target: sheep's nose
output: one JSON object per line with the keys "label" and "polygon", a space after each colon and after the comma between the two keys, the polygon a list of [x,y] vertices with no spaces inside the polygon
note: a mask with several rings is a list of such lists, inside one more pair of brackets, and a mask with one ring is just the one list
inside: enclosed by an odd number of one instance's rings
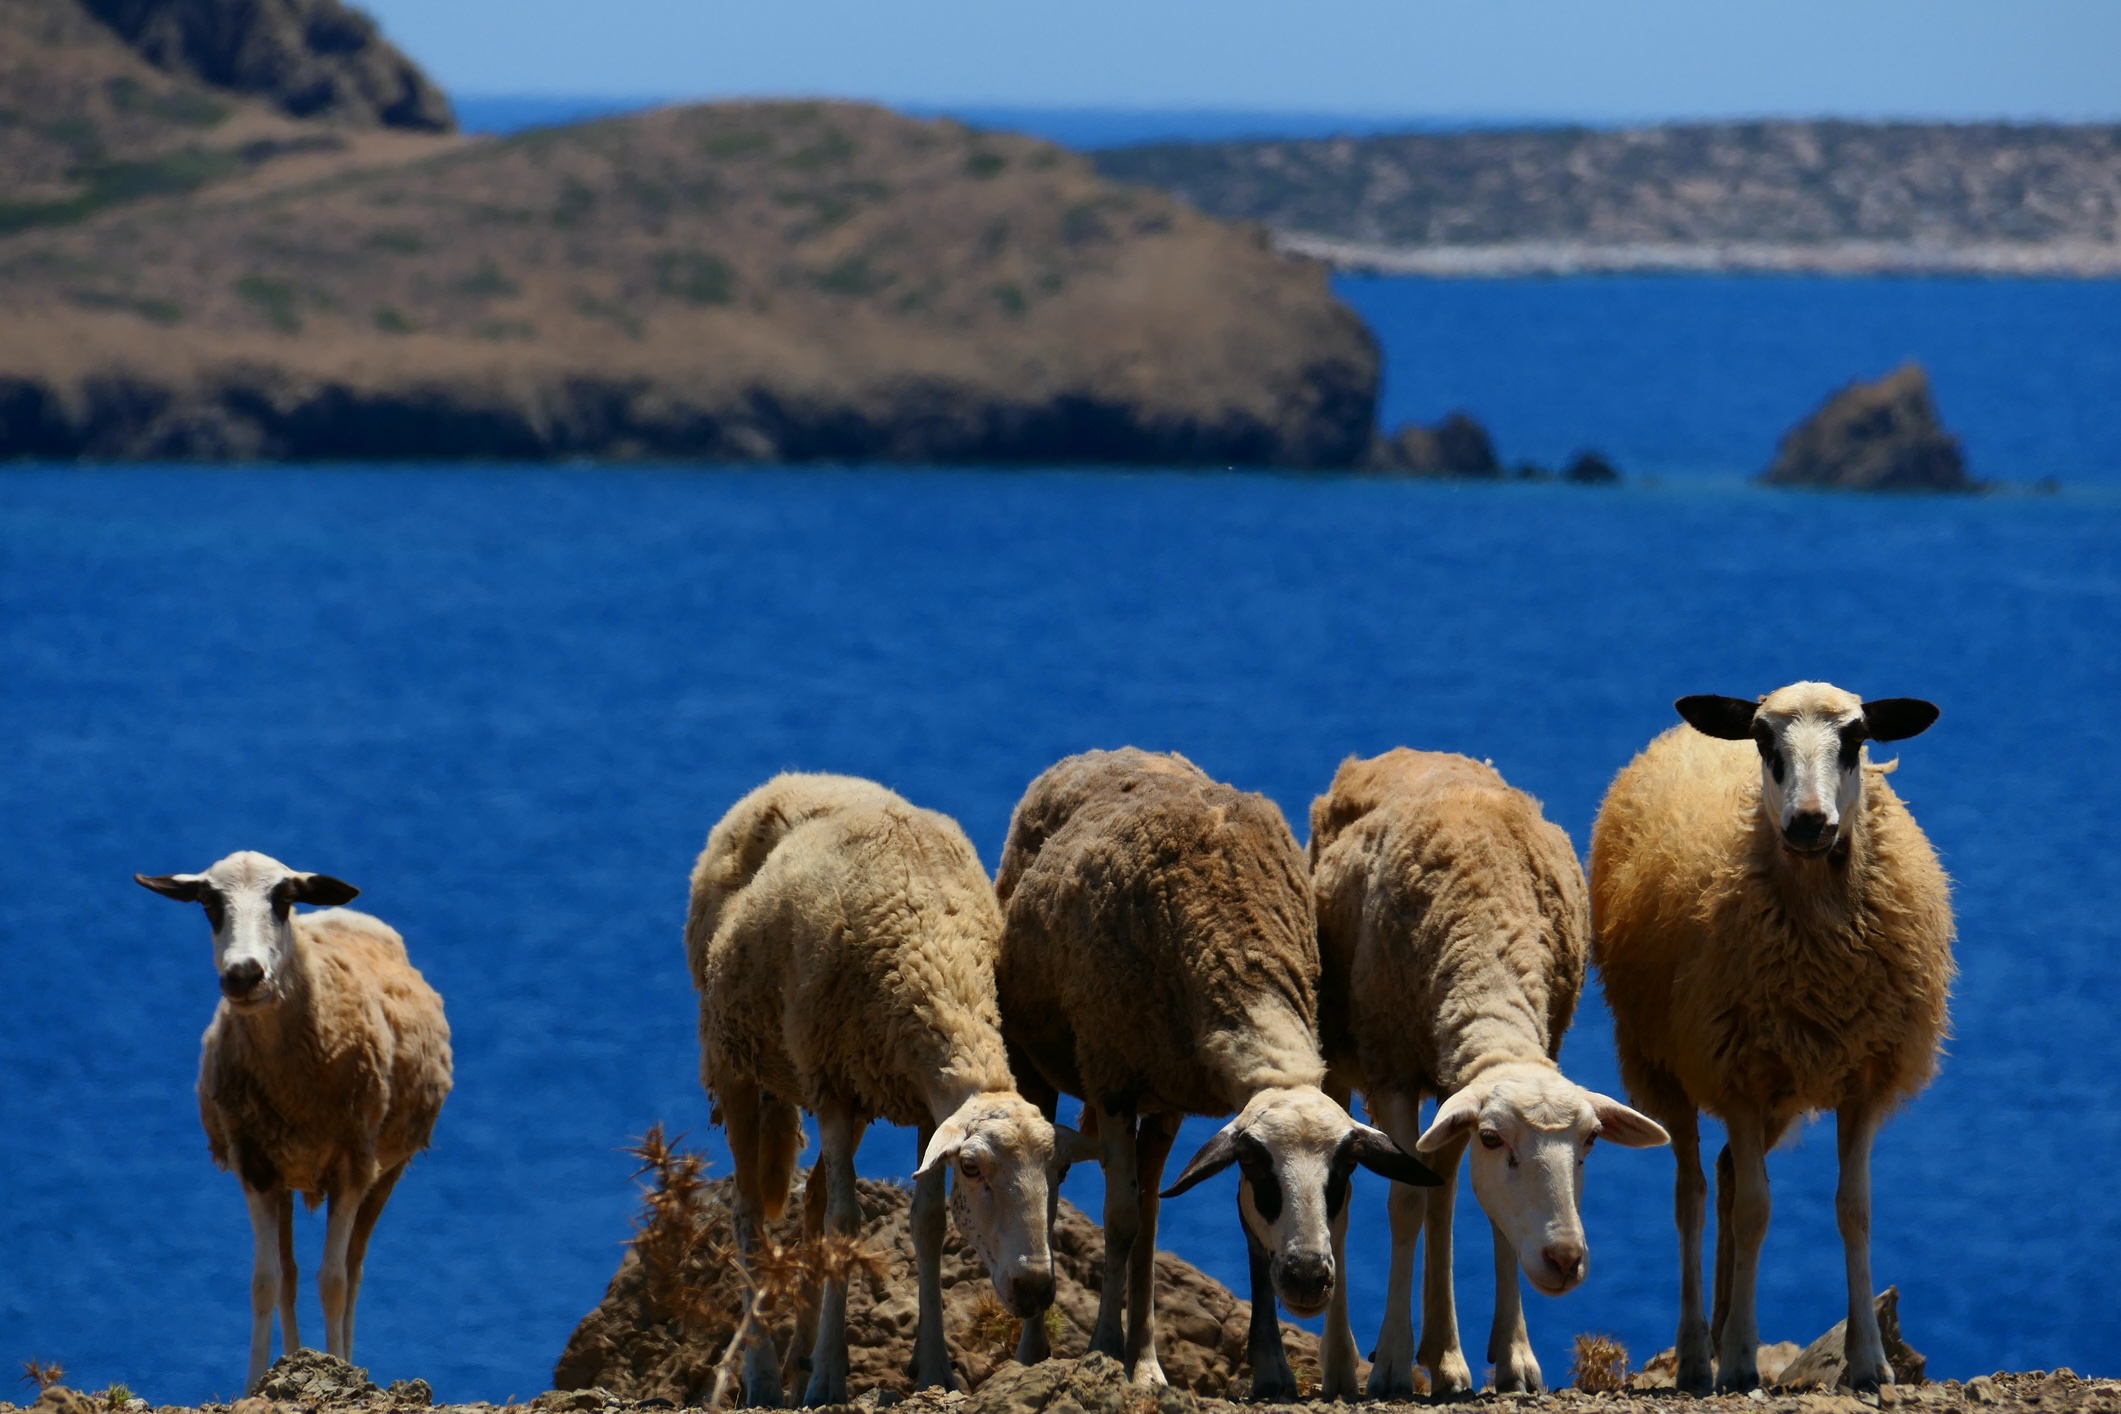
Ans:
{"label": "sheep's nose", "polygon": [[1793,843],[1801,847],[1807,847],[1817,843],[1828,825],[1824,812],[1810,811],[1797,813],[1791,817],[1784,827],[1785,836]]}
{"label": "sheep's nose", "polygon": [[264,970],[261,963],[253,959],[243,959],[231,964],[221,973],[221,989],[226,998],[241,999],[254,991],[263,980]]}
{"label": "sheep's nose", "polygon": [[1025,1273],[1014,1278],[1010,1285],[1010,1303],[1014,1314],[1021,1318],[1028,1318],[1042,1312],[1052,1305],[1055,1295],[1055,1278],[1050,1269]]}
{"label": "sheep's nose", "polygon": [[1298,1252],[1287,1257],[1281,1265],[1277,1284],[1285,1301],[1293,1308],[1312,1310],[1322,1306],[1331,1293],[1335,1273],[1330,1255],[1320,1252]]}
{"label": "sheep's nose", "polygon": [[1548,1244],[1542,1251],[1542,1256],[1561,1281],[1571,1286],[1581,1281],[1584,1275],[1587,1253],[1582,1244],[1570,1242]]}

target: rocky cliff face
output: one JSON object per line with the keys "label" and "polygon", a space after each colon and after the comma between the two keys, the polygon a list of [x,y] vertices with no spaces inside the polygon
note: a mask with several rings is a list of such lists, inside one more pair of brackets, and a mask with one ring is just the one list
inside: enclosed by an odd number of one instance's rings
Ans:
{"label": "rocky cliff face", "polygon": [[1925,369],[1911,362],[1876,382],[1850,384],[1783,437],[1775,461],[1760,479],[1770,485],[1882,491],[1970,491],[1978,488],[1969,476],[1959,442],[1941,426]]}
{"label": "rocky cliff face", "polygon": [[1379,356],[1366,327],[1330,293],[1322,268],[1275,254],[1261,233],[1208,220],[1163,194],[1104,181],[1086,161],[1045,143],[848,104],[756,103],[701,106],[434,150],[264,190],[228,186],[13,237],[0,247],[0,456],[237,458],[640,457],[1352,465],[1371,439]]}
{"label": "rocky cliff face", "polygon": [[445,95],[407,58],[383,37],[371,19],[335,0],[84,0],[85,6],[156,67],[221,88],[266,99],[292,117],[327,119],[348,126],[380,126],[430,132],[452,131],[455,122]]}

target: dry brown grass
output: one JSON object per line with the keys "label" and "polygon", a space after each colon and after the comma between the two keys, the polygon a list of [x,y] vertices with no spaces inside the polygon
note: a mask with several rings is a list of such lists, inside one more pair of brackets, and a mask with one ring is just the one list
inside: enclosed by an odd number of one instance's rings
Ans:
{"label": "dry brown grass", "polygon": [[65,1372],[64,1366],[57,1361],[47,1362],[32,1358],[22,1362],[24,1372],[20,1379],[22,1383],[34,1385],[40,1393],[63,1380]]}
{"label": "dry brown grass", "polygon": [[1584,1333],[1577,1336],[1574,1343],[1575,1354],[1571,1377],[1572,1387],[1585,1392],[1615,1392],[1624,1388],[1629,1364],[1628,1350],[1619,1341],[1606,1334]]}

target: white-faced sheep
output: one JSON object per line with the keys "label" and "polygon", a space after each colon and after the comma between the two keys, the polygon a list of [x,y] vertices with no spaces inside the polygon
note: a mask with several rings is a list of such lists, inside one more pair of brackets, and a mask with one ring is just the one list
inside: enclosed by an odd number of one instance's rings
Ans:
{"label": "white-faced sheep", "polygon": [[[1936,720],[1937,708],[1915,698],[1866,701],[1830,685],[1804,682],[1755,700],[1699,695],[1676,703],[1687,724],[1657,737],[1613,782],[1594,828],[1591,867],[1596,962],[1615,1021],[1621,1067],[1633,1098],[1671,1131],[1678,1167],[1676,1205],[1682,1260],[1678,1380],[1683,1389],[1742,1391],[1757,1386],[1755,1284],[1770,1208],[1765,1156],[1796,1118],[1829,1108],[1837,1113],[1840,1177],[1837,1206],[1848,1280],[1847,1378],[1860,1391],[1892,1381],[1874,1310],[1870,1260],[1870,1149],[1883,1116],[1927,1085],[1945,1029],[1954,929],[1947,879],[1928,841],[1864,746],[1914,736]],[[1718,1163],[1718,1245],[1713,1324],[1703,1319],[1701,1248],[1706,1186],[1699,1159],[1698,1109],[1722,1118],[1730,1139]]]}
{"label": "white-faced sheep", "polygon": [[[862,1131],[875,1118],[918,1128],[920,1149],[912,1216],[920,1290],[914,1374],[920,1387],[955,1384],[942,1325],[940,1265],[946,1174],[955,1166],[960,1214],[1005,1306],[1035,1328],[1055,1291],[1048,1237],[1051,1192],[1076,1134],[1059,1131],[1016,1092],[1000,1032],[993,970],[1002,924],[994,893],[963,830],[945,816],[914,807],[879,784],[840,776],[788,773],[742,798],[712,830],[692,875],[686,947],[699,995],[703,1082],[715,1101],[733,1153],[738,1243],[746,1255],[756,1250],[760,1222],[784,1211],[801,1136],[798,1104],[818,1117],[822,1151],[806,1204],[806,1229],[851,1236],[860,1228],[853,1159]],[[809,1365],[806,1404],[842,1403],[848,1399],[844,1280],[835,1280],[804,1311],[817,1322],[814,1351],[790,1351],[790,1375]],[[783,1384],[770,1340],[760,1339],[745,1351],[745,1397],[753,1405],[779,1405]]]}
{"label": "white-faced sheep", "polygon": [[[1368,760],[1348,759],[1313,807],[1310,852],[1320,931],[1322,1028],[1332,1093],[1361,1089],[1377,1122],[1397,1143],[1427,1159],[1445,1181],[1431,1191],[1396,1184],[1391,1191],[1392,1258],[1385,1313],[1367,1389],[1373,1397],[1405,1397],[1414,1392],[1411,1296],[1416,1239],[1426,1233],[1422,1339],[1418,1354],[1437,1396],[1464,1394],[1474,1387],[1458,1334],[1451,1270],[1453,1197],[1460,1160],[1472,1139],[1473,1186],[1493,1228],[1497,1299],[1488,1350],[1498,1391],[1539,1391],[1543,1380],[1526,1332],[1517,1271],[1550,1296],[1573,1289],[1587,1274],[1588,1251],[1580,1215],[1585,1156],[1596,1138],[1635,1147],[1665,1143],[1665,1131],[1633,1109],[1566,1079],[1555,1062],[1582,987],[1589,946],[1589,915],[1582,872],[1566,834],[1490,767],[1461,756],[1401,749]],[[1352,1371],[1356,1355],[1343,1298],[1335,1297],[1321,1358]],[[1441,1102],[1425,1133],[1418,1108],[1429,1093]]]}
{"label": "white-faced sheep", "polygon": [[262,854],[238,851],[199,874],[135,877],[140,884],[169,898],[202,904],[210,921],[222,996],[204,1038],[197,1096],[214,1163],[237,1174],[246,1194],[254,1235],[253,1328],[246,1388],[254,1388],[268,1367],[276,1303],[286,1351],[299,1348],[292,1228],[293,1194],[301,1192],[310,1206],[329,1199],[325,1246],[318,1277],[329,1353],[350,1360],[365,1254],[377,1220],[411,1157],[426,1147],[453,1080],[450,1035],[440,998],[411,964],[400,934],[368,914],[337,908],[297,915],[296,903],[343,905],[358,890],[330,876],[295,871]]}
{"label": "white-faced sheep", "polygon": [[[1294,1397],[1296,1388],[1275,1317],[1275,1295],[1300,1315],[1318,1314],[1340,1288],[1349,1178],[1357,1163],[1404,1182],[1436,1182],[1434,1175],[1323,1092],[1324,1067],[1315,1033],[1318,960],[1313,907],[1304,859],[1279,811],[1267,800],[1213,781],[1183,757],[1125,750],[1068,757],[1035,780],[1016,809],[996,885],[1007,916],[998,979],[1011,1052],[1049,1088],[1082,1097],[1095,1121],[1105,1177],[1105,1274],[1091,1347],[1122,1358],[1140,1383],[1164,1382],[1155,1347],[1154,1244],[1159,1196],[1171,1197],[1233,1164],[1240,1166],[1239,1206],[1252,1272],[1251,1358],[1254,1396]],[[1198,1152],[1169,1191],[1158,1195],[1160,1176],[1183,1115],[1239,1113]],[[1353,1366],[1329,1373],[1328,1397],[1354,1394]]]}

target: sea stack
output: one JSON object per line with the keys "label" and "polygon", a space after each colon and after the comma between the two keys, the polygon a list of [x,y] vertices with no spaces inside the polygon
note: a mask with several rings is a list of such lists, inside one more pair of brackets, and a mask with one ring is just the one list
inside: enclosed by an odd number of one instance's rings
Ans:
{"label": "sea stack", "polygon": [[1909,362],[1878,381],[1850,383],[1782,438],[1775,461],[1759,479],[1769,485],[1881,491],[1973,491],[1979,485],[1969,476],[1960,444],[1940,423],[1926,372],[1919,363]]}

